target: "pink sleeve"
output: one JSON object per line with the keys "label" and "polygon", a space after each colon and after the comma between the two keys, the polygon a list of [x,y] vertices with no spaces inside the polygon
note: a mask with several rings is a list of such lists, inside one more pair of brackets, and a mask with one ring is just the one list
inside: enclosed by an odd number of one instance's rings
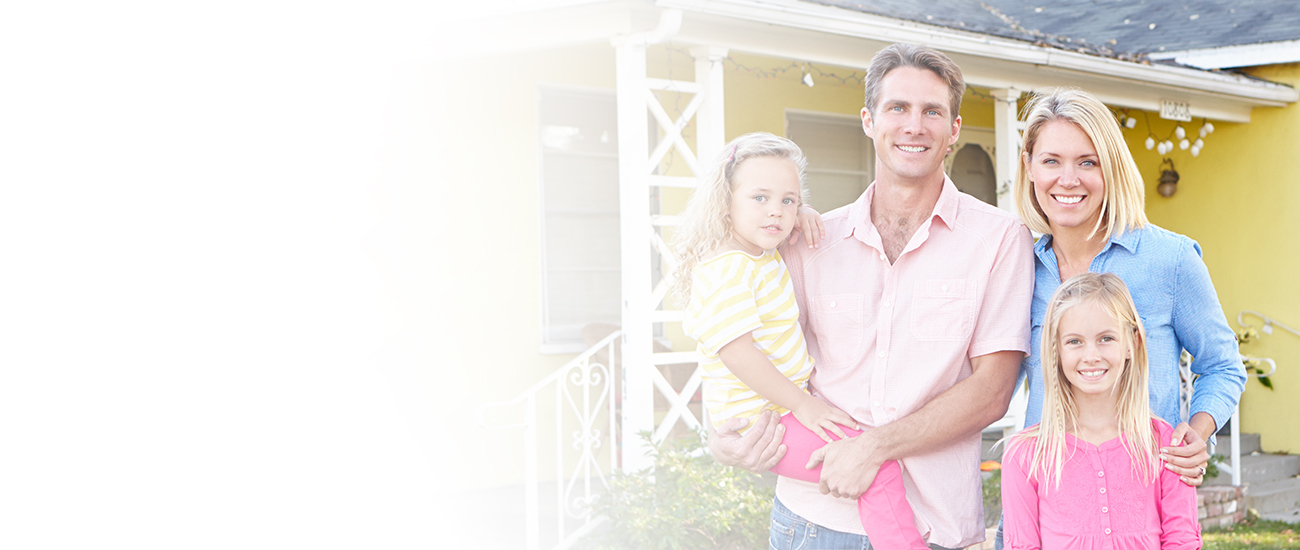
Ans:
{"label": "pink sleeve", "polygon": [[[1199,550],[1202,546],[1201,532],[1198,520],[1195,488],[1184,484],[1179,475],[1167,470],[1161,463],[1160,488],[1160,498],[1157,504],[1161,521],[1161,550]],[[1167,428],[1159,437],[1167,441],[1172,431]]]}
{"label": "pink sleeve", "polygon": [[996,256],[988,277],[985,296],[978,312],[968,357],[976,357],[1002,351],[1020,351],[1029,354],[1030,324],[1030,308],[1034,283],[1034,265],[1033,242],[1026,227],[1016,222],[1006,229],[998,246]]}
{"label": "pink sleeve", "polygon": [[1038,482],[1028,477],[1029,466],[1034,440],[1025,439],[1012,442],[1005,453],[1001,471],[1001,482],[1004,548],[1008,550],[1036,550],[1041,548],[1041,536],[1039,524],[1039,509]]}

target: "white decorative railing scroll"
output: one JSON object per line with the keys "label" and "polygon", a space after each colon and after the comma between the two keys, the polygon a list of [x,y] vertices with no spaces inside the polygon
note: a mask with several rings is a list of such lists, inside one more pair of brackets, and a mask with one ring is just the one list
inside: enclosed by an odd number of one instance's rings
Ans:
{"label": "white decorative railing scroll", "polygon": [[[1233,486],[1241,486],[1240,451],[1240,406],[1238,405],[1233,412],[1230,423],[1230,453],[1227,461],[1219,465],[1219,470],[1231,473]],[[1193,377],[1190,367],[1192,358],[1185,350],[1180,359],[1179,367],[1182,386],[1180,405],[1182,418],[1188,418],[1192,393]],[[1300,337],[1300,332],[1272,318],[1253,310],[1242,310],[1237,317],[1237,322],[1240,327],[1247,329],[1252,327],[1244,322],[1244,317],[1248,315],[1260,318],[1264,323],[1260,330],[1263,334],[1271,335],[1275,326]],[[1266,377],[1276,373],[1277,365],[1273,359],[1240,355],[1243,362],[1257,364],[1264,363],[1270,366],[1269,372],[1247,373],[1256,377]]]}
{"label": "white decorative railing scroll", "polygon": [[[477,421],[486,429],[524,428],[524,445],[526,549],[537,550],[541,547],[540,494],[538,427],[538,397],[553,386],[555,431],[556,527],[558,542],[553,549],[567,548],[603,521],[592,513],[591,505],[600,492],[608,490],[608,475],[618,468],[614,387],[616,344],[622,333],[615,331],[590,348],[513,399],[480,405],[476,411]],[[490,425],[485,418],[490,410],[522,406],[523,421],[515,423]],[[608,469],[601,467],[601,454],[608,454]],[[571,518],[580,524],[570,530],[566,525]],[[596,362],[596,356],[602,352],[604,363]]]}

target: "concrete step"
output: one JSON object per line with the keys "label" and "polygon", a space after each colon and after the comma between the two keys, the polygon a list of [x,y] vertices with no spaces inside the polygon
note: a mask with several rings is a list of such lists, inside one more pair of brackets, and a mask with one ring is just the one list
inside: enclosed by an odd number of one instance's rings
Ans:
{"label": "concrete step", "polygon": [[1261,513],[1261,518],[1272,521],[1280,521],[1295,524],[1300,522],[1300,508],[1291,508],[1293,509],[1284,510],[1279,512]]}
{"label": "concrete step", "polygon": [[[1285,455],[1261,454],[1242,456],[1242,471],[1241,480],[1243,484],[1256,484],[1282,480],[1294,477],[1300,473],[1300,455]],[[1231,485],[1231,476],[1226,472],[1221,471],[1218,477],[1206,480],[1206,485]]]}
{"label": "concrete step", "polygon": [[[1260,438],[1260,434],[1254,433],[1241,433],[1240,439],[1242,450],[1242,455],[1249,455],[1253,453],[1261,451]],[[1226,457],[1229,456],[1231,447],[1229,435],[1222,433],[1216,436],[1217,453]]]}
{"label": "concrete step", "polygon": [[1246,505],[1257,510],[1262,514],[1272,514],[1286,511],[1300,507],[1300,478],[1291,478],[1275,481],[1251,484],[1248,488],[1246,494]]}

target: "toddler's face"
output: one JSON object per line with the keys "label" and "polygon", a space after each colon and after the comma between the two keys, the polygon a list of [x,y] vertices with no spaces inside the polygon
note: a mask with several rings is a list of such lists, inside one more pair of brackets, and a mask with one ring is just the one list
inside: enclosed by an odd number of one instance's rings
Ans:
{"label": "toddler's face", "polygon": [[796,165],[788,159],[772,157],[755,157],[744,161],[734,171],[730,214],[733,238],[741,248],[752,255],[760,255],[765,250],[773,249],[785,241],[797,222],[797,211],[800,201],[800,182]]}

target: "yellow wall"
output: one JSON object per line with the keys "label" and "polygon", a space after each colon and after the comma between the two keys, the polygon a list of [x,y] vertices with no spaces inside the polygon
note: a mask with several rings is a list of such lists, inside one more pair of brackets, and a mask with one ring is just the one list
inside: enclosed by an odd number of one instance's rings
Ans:
{"label": "yellow wall", "polygon": [[[1202,246],[1205,259],[1231,327],[1236,328],[1236,314],[1244,308],[1259,311],[1293,327],[1300,327],[1300,293],[1294,288],[1300,273],[1300,174],[1294,166],[1300,151],[1300,104],[1280,108],[1256,108],[1248,125],[1213,121],[1216,130],[1205,139],[1205,149],[1194,159],[1188,151],[1176,150],[1170,154],[1181,177],[1176,195],[1167,199],[1156,194],[1160,157],[1140,144],[1146,137],[1143,123],[1125,133],[1147,185],[1147,213],[1153,223],[1196,239]],[[1265,451],[1287,450],[1300,453],[1300,401],[1294,398],[1300,394],[1300,338],[1276,329],[1273,335],[1263,335],[1260,341],[1242,347],[1247,354],[1274,358],[1280,367],[1272,379],[1275,388],[1272,392],[1253,379],[1248,381],[1241,408],[1243,431],[1260,433]],[[1300,63],[1256,69],[1254,75],[1272,81],[1300,86]],[[1157,136],[1165,136],[1173,129],[1173,122],[1147,114]],[[1201,123],[1200,119],[1184,124],[1194,140]],[[1259,320],[1250,316],[1246,321],[1260,327]]]}

